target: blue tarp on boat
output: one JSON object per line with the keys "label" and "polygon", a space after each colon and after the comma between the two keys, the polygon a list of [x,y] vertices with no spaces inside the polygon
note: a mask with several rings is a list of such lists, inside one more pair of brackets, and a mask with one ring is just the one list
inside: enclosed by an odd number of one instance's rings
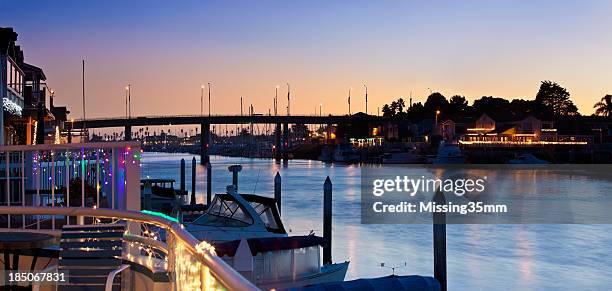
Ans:
{"label": "blue tarp on boat", "polygon": [[391,276],[378,278],[364,279],[349,281],[319,284],[298,288],[286,289],[293,291],[317,291],[340,290],[399,290],[422,291],[438,291],[441,289],[438,281],[432,277],[428,277],[412,275],[413,276]]}

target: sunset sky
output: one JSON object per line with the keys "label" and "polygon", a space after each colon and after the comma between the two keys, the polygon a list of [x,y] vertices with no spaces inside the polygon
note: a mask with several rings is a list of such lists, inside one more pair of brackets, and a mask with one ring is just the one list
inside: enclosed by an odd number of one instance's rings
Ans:
{"label": "sunset sky", "polygon": [[58,1],[0,0],[0,26],[15,28],[27,62],[42,67],[47,75],[49,86],[56,91],[56,103],[68,105],[74,118],[81,118],[81,60],[86,59],[87,117],[121,116],[125,111],[124,87],[132,83],[132,115],[200,114],[200,85],[212,81],[212,113],[239,113],[240,96],[244,96],[245,108],[252,103],[256,113],[267,113],[272,106],[275,86],[279,84],[279,110],[283,112],[286,105],[286,83],[290,82],[292,90],[292,114],[313,114],[323,103],[323,113],[347,113],[347,90],[352,87],[352,111],[364,111],[363,82],[369,86],[369,113],[376,113],[376,108],[399,97],[407,99],[412,91],[414,101],[423,101],[432,89],[449,97],[455,94],[464,95],[471,101],[484,95],[533,99],[542,80],[552,80],[567,88],[582,114],[592,114],[593,104],[606,94],[612,94],[612,1],[312,1]]}

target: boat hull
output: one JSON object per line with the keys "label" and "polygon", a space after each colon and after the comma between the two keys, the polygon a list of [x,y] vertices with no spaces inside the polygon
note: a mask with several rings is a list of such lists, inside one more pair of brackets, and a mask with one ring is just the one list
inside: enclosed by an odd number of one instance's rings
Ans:
{"label": "boat hull", "polygon": [[290,279],[277,281],[256,283],[260,288],[268,290],[271,289],[285,289],[331,282],[339,282],[344,281],[348,269],[349,261],[341,263],[329,264],[321,267],[321,271],[318,273]]}

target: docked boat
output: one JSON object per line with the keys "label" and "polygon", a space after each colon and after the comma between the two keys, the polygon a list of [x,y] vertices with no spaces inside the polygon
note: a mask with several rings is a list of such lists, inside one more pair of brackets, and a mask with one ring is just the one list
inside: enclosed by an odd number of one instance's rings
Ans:
{"label": "docked boat", "polygon": [[360,156],[358,151],[353,147],[347,144],[339,144],[334,150],[333,157],[333,161],[335,162],[346,163],[350,163],[359,162],[360,160]]}
{"label": "docked boat", "polygon": [[233,185],[227,187],[227,193],[216,195],[206,213],[186,226],[186,230],[199,239],[208,241],[214,245],[218,255],[241,274],[261,288],[274,288],[279,289],[297,287],[314,284],[343,281],[347,271],[349,262],[322,265],[320,259],[321,247],[325,245],[325,240],[321,237],[312,235],[304,236],[289,236],[285,230],[277,208],[275,199],[251,194],[239,194]]}
{"label": "docked boat", "polygon": [[141,179],[141,201],[142,209],[145,210],[155,211],[174,216],[178,213],[181,205],[186,201],[187,191],[183,190],[174,189],[175,179],[153,178],[147,178],[145,179]]}
{"label": "docked boat", "polygon": [[321,150],[321,152],[318,158],[318,160],[325,162],[331,162],[333,158],[333,152],[329,146],[324,146]]}
{"label": "docked boat", "polygon": [[433,164],[462,164],[466,162],[466,159],[458,145],[454,144],[449,144],[441,142],[438,148],[437,156],[433,160]]}
{"label": "docked boat", "polygon": [[550,164],[550,162],[538,158],[531,154],[525,153],[527,154],[520,154],[518,155],[514,158],[509,160],[508,163],[511,164]]}
{"label": "docked boat", "polygon": [[408,148],[390,150],[384,153],[382,156],[381,162],[384,164],[408,164],[423,163],[423,158],[418,155],[416,147],[412,146]]}

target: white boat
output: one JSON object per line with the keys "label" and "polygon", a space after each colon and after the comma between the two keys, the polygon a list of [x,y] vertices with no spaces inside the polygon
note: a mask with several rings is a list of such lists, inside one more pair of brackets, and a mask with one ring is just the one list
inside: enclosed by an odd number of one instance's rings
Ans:
{"label": "white boat", "polygon": [[322,247],[325,243],[325,239],[313,235],[303,236],[289,236],[283,225],[274,199],[250,194],[238,194],[233,185],[228,187],[227,193],[216,195],[206,213],[186,226],[186,230],[199,239],[210,242],[214,245],[218,255],[241,274],[261,288],[291,288],[320,283],[344,281],[349,262],[321,265],[320,256]]}
{"label": "white boat", "polygon": [[540,159],[536,157],[532,154],[519,154],[521,155],[517,155],[514,159],[511,159],[507,162],[510,164],[550,164],[548,161]]}
{"label": "white boat", "polygon": [[466,162],[466,159],[458,145],[452,144],[448,144],[441,142],[438,148],[437,156],[433,160],[433,164],[462,164]]}
{"label": "white boat", "polygon": [[160,212],[174,216],[177,214],[180,206],[185,200],[187,193],[188,192],[174,189],[174,184],[175,180],[171,179],[161,179],[147,178],[145,179],[141,179],[141,201],[142,209],[145,210]]}

